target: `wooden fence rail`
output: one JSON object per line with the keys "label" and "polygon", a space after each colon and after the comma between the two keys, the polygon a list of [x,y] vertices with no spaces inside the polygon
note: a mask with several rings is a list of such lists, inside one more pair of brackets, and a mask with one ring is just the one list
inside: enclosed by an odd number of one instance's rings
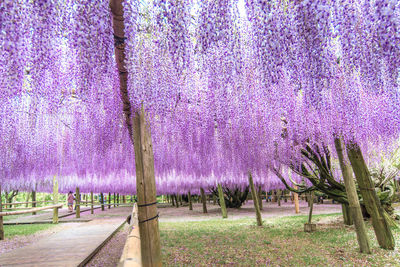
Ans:
{"label": "wooden fence rail", "polygon": [[138,212],[138,208],[136,202],[133,207],[131,216],[130,225],[130,232],[128,236],[119,262],[118,267],[142,267],[141,248],[141,242],[139,229]]}

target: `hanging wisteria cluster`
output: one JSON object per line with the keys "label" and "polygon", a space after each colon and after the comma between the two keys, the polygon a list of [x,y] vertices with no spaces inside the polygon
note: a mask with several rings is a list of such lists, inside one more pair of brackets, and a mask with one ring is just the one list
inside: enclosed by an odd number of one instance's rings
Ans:
{"label": "hanging wisteria cluster", "polygon": [[[256,0],[160,0],[148,1],[124,0],[126,62],[129,96],[134,110],[144,105],[151,127],[155,161],[157,189],[158,193],[197,193],[200,187],[207,189],[221,183],[226,186],[247,186],[247,172],[252,172],[256,183],[266,190],[284,187],[281,182],[270,170],[278,166],[284,176],[299,181],[300,177],[288,170],[287,166],[302,159],[300,151],[306,143],[322,145],[332,150],[335,137],[359,144],[372,161],[380,153],[390,151],[397,142],[400,131],[400,4],[391,0],[270,1]],[[135,192],[134,152],[125,125],[119,93],[119,81],[114,55],[114,40],[108,1],[57,0],[3,0],[0,5],[0,184],[6,190],[13,189],[47,191],[51,190],[52,177],[56,175],[63,193],[80,186],[82,192],[95,191],[129,193]],[[336,179],[341,180],[338,167],[333,166]]]}

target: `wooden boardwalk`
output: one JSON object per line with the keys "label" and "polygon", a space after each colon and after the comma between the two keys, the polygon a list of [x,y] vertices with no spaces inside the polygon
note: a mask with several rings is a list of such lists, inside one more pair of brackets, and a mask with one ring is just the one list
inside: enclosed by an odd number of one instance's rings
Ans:
{"label": "wooden boardwalk", "polygon": [[0,255],[0,266],[71,266],[83,266],[97,251],[125,222],[125,218],[113,218],[111,219],[95,219],[90,222],[84,223],[78,223],[73,227],[61,231],[53,234],[27,246],[16,249]]}

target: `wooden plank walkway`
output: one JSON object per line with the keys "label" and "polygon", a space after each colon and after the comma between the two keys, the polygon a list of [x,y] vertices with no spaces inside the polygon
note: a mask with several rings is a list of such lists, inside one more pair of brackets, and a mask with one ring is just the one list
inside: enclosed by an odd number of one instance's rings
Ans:
{"label": "wooden plank walkway", "polygon": [[83,266],[97,251],[125,222],[125,218],[114,218],[110,219],[95,219],[90,222],[84,223],[78,223],[73,227],[61,231],[53,234],[27,246],[16,249],[0,255],[0,266],[63,266],[70,267]]}

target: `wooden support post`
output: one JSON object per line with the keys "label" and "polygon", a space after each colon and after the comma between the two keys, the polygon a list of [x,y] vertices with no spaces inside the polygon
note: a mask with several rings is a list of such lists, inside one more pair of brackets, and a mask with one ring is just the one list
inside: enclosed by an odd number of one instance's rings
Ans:
{"label": "wooden support post", "polygon": [[250,171],[248,174],[248,178],[251,191],[251,193],[255,209],[256,213],[257,224],[258,226],[262,226],[262,221],[261,214],[259,206],[258,195],[254,185],[253,180],[251,173]]}
{"label": "wooden support post", "polygon": [[189,209],[189,210],[193,210],[192,199],[192,197],[190,191],[188,193]]}
{"label": "wooden support post", "polygon": [[355,182],[349,165],[345,162],[344,157],[342,141],[338,138],[334,139],[336,151],[337,153],[342,174],[345,185],[346,192],[349,204],[349,211],[350,215],[353,219],[354,224],[358,242],[360,248],[360,252],[371,254],[369,239],[367,235],[366,228],[364,222],[362,213],[356,188]]}
{"label": "wooden support post", "polygon": [[363,200],[365,206],[372,219],[372,223],[375,233],[377,239],[379,244],[382,248],[387,249],[393,250],[395,246],[395,242],[390,228],[388,223],[385,217],[385,212],[376,193],[374,184],[372,180],[367,166],[362,155],[361,150],[358,145],[354,143],[347,145],[347,153],[361,193]]}
{"label": "wooden support post", "polygon": [[[36,206],[36,191],[32,191],[32,208],[35,208]],[[36,215],[36,212],[32,212],[32,215]]]}
{"label": "wooden support post", "polygon": [[93,193],[91,190],[90,195],[90,202],[91,210],[91,214],[94,214],[94,202]]}
{"label": "wooden support post", "polygon": [[[150,129],[145,117],[144,106],[139,110],[132,108],[129,97],[127,84],[128,76],[128,72],[125,66],[125,46],[124,42],[125,38],[124,25],[124,9],[122,5],[123,0],[110,0],[110,5],[113,22],[113,30],[115,41],[115,53],[120,81],[120,91],[123,104],[123,109],[125,117],[125,121],[131,141],[134,146],[136,174],[136,186],[138,201],[138,216],[141,244],[142,266],[162,266],[160,238],[158,223],[156,188],[154,168],[154,157]],[[132,122],[132,110],[134,114]]]}
{"label": "wooden support post", "polygon": [[76,218],[80,218],[80,203],[81,205],[80,198],[80,194],[79,187],[76,187],[76,195],[75,200],[76,214]]}
{"label": "wooden support post", "polygon": [[314,192],[313,190],[310,194],[308,199],[309,199],[310,206],[309,213],[308,223],[305,223],[304,227],[304,231],[307,232],[312,232],[316,230],[316,224],[312,224],[312,214],[313,208],[314,196]]}
{"label": "wooden support post", "polygon": [[[300,212],[299,207],[299,198],[298,194],[293,192],[294,201],[295,207],[295,213],[298,214]],[[297,189],[297,186],[293,186],[294,189]]]}
{"label": "wooden support post", "polygon": [[111,207],[111,192],[109,192],[108,195],[108,209],[112,208]]}
{"label": "wooden support post", "polygon": [[[3,216],[0,216],[0,240],[4,240],[5,236],[4,235],[4,229],[3,220]],[[2,212],[2,199],[1,184],[0,187],[0,212]]]}
{"label": "wooden support post", "polygon": [[[58,182],[56,178],[56,176],[54,176],[53,179],[53,205],[59,204],[58,203],[59,198],[58,193]],[[60,208],[54,208],[53,211],[53,224],[57,224],[59,219],[58,216],[58,209]]]}
{"label": "wooden support post", "polygon": [[203,188],[200,188],[201,194],[201,199],[203,207],[203,213],[207,213],[206,198],[205,193]]}
{"label": "wooden support post", "polygon": [[28,190],[27,195],[26,201],[27,203],[26,202],[25,206],[27,209],[29,207],[29,203],[30,193]]}
{"label": "wooden support post", "polygon": [[104,203],[104,197],[103,193],[100,193],[101,203],[101,210],[104,211],[105,210]]}
{"label": "wooden support post", "polygon": [[226,206],[223,192],[221,184],[218,184],[219,201],[220,203],[222,215],[222,218],[226,218],[228,217],[227,214],[227,210]]}

